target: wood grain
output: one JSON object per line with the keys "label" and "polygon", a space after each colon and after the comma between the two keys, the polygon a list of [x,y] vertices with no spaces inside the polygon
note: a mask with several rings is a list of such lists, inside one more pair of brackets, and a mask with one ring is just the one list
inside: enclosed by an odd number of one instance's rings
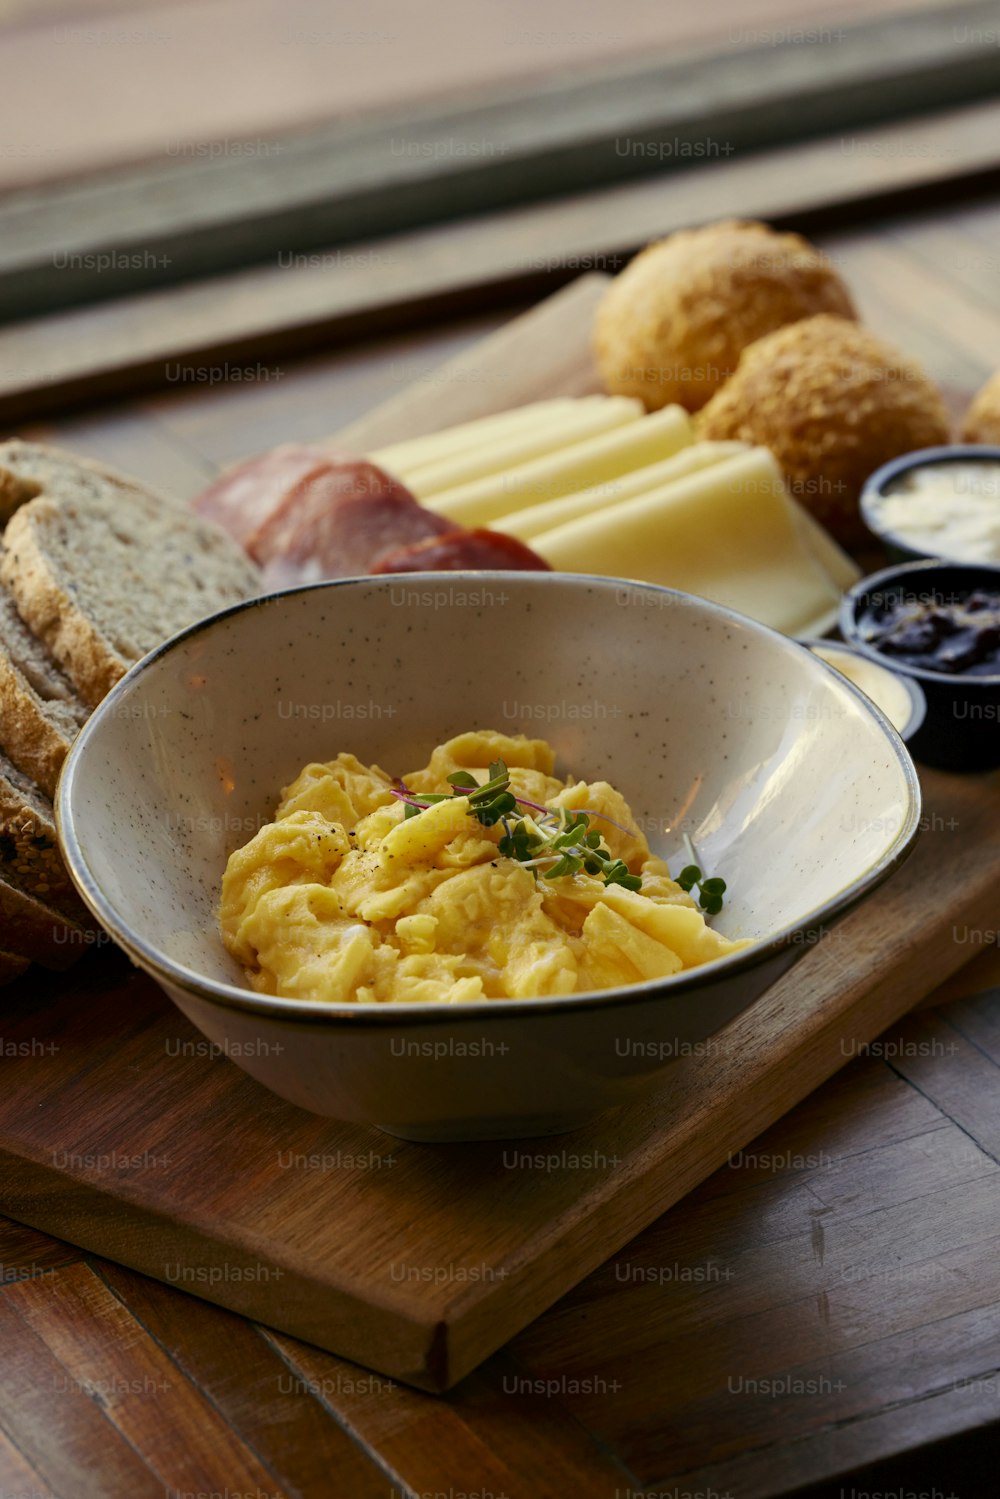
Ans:
{"label": "wood grain", "polygon": [[23,1280],[50,1273],[62,1266],[78,1262],[82,1257],[81,1250],[55,1240],[25,1225],[0,1218],[0,1291]]}
{"label": "wood grain", "polygon": [[995,1001],[999,997],[994,993],[978,994],[973,990],[967,991],[968,997],[958,1000],[951,1005],[948,1012],[949,1023],[981,1052],[1000,1067],[1000,1018]]}
{"label": "wood grain", "polygon": [[22,1455],[4,1431],[0,1430],[0,1493],[15,1496],[29,1496],[33,1499],[57,1499],[53,1491],[40,1477],[38,1473]]}
{"label": "wood grain", "polygon": [[8,1299],[25,1323],[51,1350],[65,1372],[65,1382],[90,1394],[124,1440],[143,1455],[146,1463],[165,1486],[193,1492],[211,1489],[214,1474],[221,1466],[237,1493],[271,1486],[272,1477],[234,1433],[221,1415],[203,1402],[164,1352],[87,1265],[68,1267],[50,1284],[36,1277],[7,1292]]}
{"label": "wood grain", "polygon": [[[368,1455],[344,1428],[328,1416],[328,1396],[335,1388],[369,1396],[402,1390],[392,1382],[349,1365],[338,1365],[336,1381],[326,1373],[319,1379],[304,1378],[284,1352],[248,1322],[218,1308],[207,1306],[120,1266],[97,1261],[96,1272],[198,1391],[224,1419],[232,1431],[301,1499],[327,1499],[331,1469],[336,1473],[341,1492],[355,1499],[385,1499],[389,1474],[381,1462]],[[213,1471],[218,1475],[219,1461],[213,1461]]]}
{"label": "wood grain", "polygon": [[[11,1298],[17,1293],[8,1291],[0,1298],[0,1339],[4,1352],[0,1373],[0,1428],[25,1461],[59,1496],[86,1493],[87,1475],[99,1464],[103,1495],[110,1499],[163,1499],[163,1486],[140,1454],[127,1442],[96,1400],[79,1398],[80,1392],[60,1360],[21,1316]],[[58,1444],[51,1440],[55,1430],[61,1435]]]}
{"label": "wood grain", "polygon": [[[519,1388],[524,1378],[502,1357],[464,1380],[446,1404],[418,1391],[399,1387],[391,1392],[376,1391],[351,1376],[350,1368],[327,1354],[274,1333],[269,1338],[301,1380],[324,1391],[329,1405],[365,1445],[375,1449],[418,1495],[441,1492],[442,1453],[447,1453],[448,1477],[466,1491],[515,1499],[564,1499],[568,1492],[582,1499],[608,1499],[633,1481],[630,1471],[605,1450],[565,1407],[546,1394]],[[434,1443],[424,1436],[433,1427]]]}
{"label": "wood grain", "polygon": [[915,1009],[930,1008],[968,997],[1000,995],[1000,948],[995,945],[986,945],[950,978],[929,993]]}
{"label": "wood grain", "polygon": [[[770,1495],[926,1441],[953,1423],[973,1426],[984,1419],[1000,1315],[994,1267],[982,1278],[997,1249],[998,1165],[897,1075],[877,1047],[703,1185],[675,1210],[513,1341],[508,1355],[539,1380],[559,1379],[583,1392],[565,1400],[583,1424],[651,1489]],[[883,1040],[883,1049],[919,1041],[910,1022]],[[922,1324],[933,1306],[934,1334]]]}
{"label": "wood grain", "polygon": [[[846,1489],[890,1491],[906,1471],[915,1486],[972,1499],[986,1499],[968,1459],[927,1443],[988,1425],[996,1407],[996,1275],[998,1167],[931,1100],[901,1076],[889,1054],[920,1039],[908,1020],[731,1161],[440,1401],[279,1334],[269,1333],[118,1266],[90,1260],[89,1267],[129,1313],[102,1368],[139,1383],[153,1344],[169,1356],[168,1378],[187,1381],[193,1399],[208,1402],[275,1477],[267,1495],[359,1497],[476,1490],[515,1499],[608,1499],[616,1493],[711,1493],[763,1499],[868,1464],[891,1463],[880,1483],[853,1478]],[[63,1346],[62,1319],[86,1330],[92,1283],[76,1270],[56,1293],[60,1314],[45,1318],[50,1338]],[[0,1478],[9,1470],[26,1490],[76,1499],[78,1488],[46,1486],[16,1446],[0,1432]],[[56,1376],[79,1404],[91,1402],[41,1340],[24,1370],[41,1390]],[[758,1393],[730,1386],[754,1377],[815,1382],[814,1392]],[[101,1493],[127,1493],[112,1481],[115,1450],[94,1446],[87,1457],[101,1474]],[[1000,1002],[982,1000],[974,1005],[982,1033],[1000,1034]],[[959,1078],[964,1059],[945,1050],[938,1065]],[[224,1489],[229,1468],[221,1457],[212,1466],[214,1488]],[[25,1446],[31,1422],[15,1402]],[[950,1026],[967,1006],[953,1005],[944,1017]],[[64,1445],[75,1424],[60,1423],[58,1441]],[[183,1471],[184,1455],[174,1454],[170,1473]]]}
{"label": "wood grain", "polygon": [[[863,318],[875,325],[892,323],[905,330],[905,349],[925,364],[943,382],[974,391],[997,366],[1000,311],[943,280],[941,272],[908,252],[904,244],[876,240],[842,245],[838,258],[839,268],[858,295]],[[949,331],[944,360],[939,329],[942,321]]]}
{"label": "wood grain", "polygon": [[950,1024],[950,1015],[926,1014],[914,1017],[907,1029],[913,1048],[892,1059],[893,1067],[940,1108],[980,1150],[995,1160],[1000,1160],[1000,1114],[995,1108],[993,1093],[996,1083],[997,1059],[978,1043],[985,1039],[990,1046],[995,1040],[993,1012],[989,1010],[991,1024],[985,1035],[974,1003],[968,1002],[965,1011],[963,1031],[961,1013],[958,1024]]}

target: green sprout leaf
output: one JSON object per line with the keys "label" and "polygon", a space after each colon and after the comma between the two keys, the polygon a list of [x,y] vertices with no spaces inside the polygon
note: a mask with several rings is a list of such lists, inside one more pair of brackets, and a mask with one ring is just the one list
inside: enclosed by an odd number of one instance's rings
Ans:
{"label": "green sprout leaf", "polygon": [[[599,830],[590,827],[591,816],[603,816],[583,809],[549,808],[518,799],[511,790],[508,766],[502,759],[490,763],[488,778],[481,786],[469,771],[458,770],[447,777],[452,794],[416,794],[397,781],[395,793],[405,800],[404,818],[411,818],[432,805],[459,796],[468,798],[470,815],[487,828],[503,822],[504,831],[497,844],[499,853],[518,862],[548,882],[582,873],[603,879],[605,887],[617,886],[632,891],[642,890],[642,877],[631,873],[623,860],[613,858]],[[676,883],[687,893],[695,892],[701,909],[710,916],[720,913],[727,887],[724,878],[704,876],[697,863],[689,863],[676,876]],[[686,839],[688,854],[697,857],[697,849]],[[531,812],[531,831],[524,816]]]}
{"label": "green sprout leaf", "polygon": [[680,887],[689,893],[697,886],[699,906],[708,914],[715,915],[722,911],[723,899],[727,886],[725,881],[718,877],[706,878],[697,865],[692,864],[683,868],[675,881]]}
{"label": "green sprout leaf", "polygon": [[[488,778],[481,786],[470,772],[458,770],[447,777],[452,794],[416,794],[397,781],[395,794],[405,800],[404,818],[411,818],[433,804],[459,796],[468,797],[470,815],[487,828],[502,822],[505,829],[497,844],[500,853],[517,861],[548,881],[585,872],[592,876],[603,876],[606,886],[617,885],[632,890],[641,889],[641,876],[631,874],[623,861],[613,859],[598,830],[590,828],[590,813],[584,809],[548,808],[519,800],[510,789],[510,774],[503,759],[490,763]],[[529,831],[523,813],[531,810],[533,831]]]}

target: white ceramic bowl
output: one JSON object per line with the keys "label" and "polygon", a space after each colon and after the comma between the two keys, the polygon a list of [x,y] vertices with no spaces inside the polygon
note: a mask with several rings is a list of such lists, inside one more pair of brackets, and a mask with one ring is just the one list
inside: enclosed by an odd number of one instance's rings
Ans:
{"label": "white ceramic bowl", "polygon": [[[909,851],[919,824],[919,789],[911,761],[897,735],[868,700],[799,645],[718,605],[653,586],[562,574],[478,573],[354,579],[288,591],[222,612],[174,638],[131,670],[88,721],[64,767],[56,808],[69,869],[86,903],[133,960],[153,976],[197,1027],[261,1083],[304,1109],[428,1141],[564,1131],[660,1080],[663,1069],[749,1006],[838,917],[887,877]],[[674,978],[588,995],[463,1005],[320,1005],[262,997],[248,990],[216,933],[215,910],[226,856],[270,816],[279,790],[308,762],[349,750],[398,774],[425,762],[434,744],[473,726],[548,737],[558,751],[560,771],[618,785],[658,853],[684,862],[683,834],[693,837],[704,867],[730,884],[720,930],[760,940],[726,960]]]}

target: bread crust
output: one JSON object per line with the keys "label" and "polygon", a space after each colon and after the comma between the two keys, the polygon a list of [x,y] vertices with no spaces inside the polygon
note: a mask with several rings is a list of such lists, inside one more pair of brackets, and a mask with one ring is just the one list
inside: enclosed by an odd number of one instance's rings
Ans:
{"label": "bread crust", "polygon": [[94,708],[126,671],[128,664],[115,654],[67,590],[62,587],[52,573],[33,522],[59,516],[57,503],[42,495],[15,512],[4,534],[4,552],[0,565],[0,580],[10,589],[22,618],[60,664],[82,698]]}
{"label": "bread crust", "polygon": [[34,781],[52,799],[58,775],[68,750],[90,712],[52,658],[20,618],[13,597],[0,584],[0,746],[17,769]]}
{"label": "bread crust", "polygon": [[73,965],[93,939],[77,923],[62,915],[4,877],[0,877],[0,925],[6,949],[18,956],[59,972]]}
{"label": "bread crust", "polygon": [[[7,506],[6,518],[20,505],[40,494],[70,493],[81,479],[95,481],[103,489],[108,487],[132,493],[152,493],[137,481],[94,460],[81,457],[54,445],[36,443],[18,438],[12,438],[0,443],[0,513],[5,502]],[[164,503],[177,503],[156,494],[155,499]]]}
{"label": "bread crust", "polygon": [[19,508],[6,528],[0,578],[12,592],[19,614],[36,638],[44,643],[83,701],[94,708],[139,657],[179,630],[221,608],[252,596],[261,588],[259,571],[224,531],[190,512],[161,505],[155,496],[139,491],[133,496],[90,496],[78,502],[69,497],[42,495]]}
{"label": "bread crust", "polygon": [[[205,595],[205,612],[253,591],[258,575],[230,540],[176,503],[159,498],[137,482],[59,450],[14,439],[0,445],[0,524],[7,520],[0,557],[0,579],[10,593],[0,596],[0,807],[0,985],[16,977],[33,961],[58,971],[72,966],[100,932],[74,889],[59,850],[51,802],[61,767],[81,724],[133,662],[146,637],[167,631],[172,613],[181,616]],[[156,597],[156,565],[162,554],[172,562],[175,580],[183,562],[197,566],[199,543],[206,553],[206,576],[165,593],[158,613],[148,602]],[[130,588],[130,624],[116,640],[116,620],[129,614],[121,600]],[[105,599],[103,561],[109,559]]]}
{"label": "bread crust", "polygon": [[54,797],[60,771],[72,742],[45,713],[43,703],[33,692],[7,656],[0,649],[0,719],[3,749],[17,769],[31,778],[50,799]]}
{"label": "bread crust", "polygon": [[83,926],[92,926],[91,919],[75,890],[61,855],[52,805],[9,761],[0,756],[0,877],[8,878],[29,895]]}

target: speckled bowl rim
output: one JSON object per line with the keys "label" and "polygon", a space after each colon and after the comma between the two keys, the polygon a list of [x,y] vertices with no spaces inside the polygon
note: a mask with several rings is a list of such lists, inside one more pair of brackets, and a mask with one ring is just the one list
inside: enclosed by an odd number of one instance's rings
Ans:
{"label": "speckled bowl rim", "polygon": [[[842,652],[850,656],[858,657],[870,664],[876,666],[902,686],[910,701],[911,713],[903,729],[895,730],[906,745],[924,724],[928,710],[927,699],[920,684],[916,679],[894,671],[885,658],[876,662],[854,642],[814,637],[804,638],[799,636],[799,643],[805,646],[822,661],[820,652],[825,649]],[[837,670],[833,663],[823,662],[832,669]]]}
{"label": "speckled bowl rim", "polygon": [[952,563],[975,565],[966,558],[951,557],[946,553],[934,553],[921,550],[910,541],[878,522],[876,512],[877,504],[884,496],[883,490],[888,483],[911,470],[931,464],[977,459],[1000,462],[1000,445],[962,443],[939,445],[913,451],[888,461],[870,475],[863,485],[859,498],[859,508],[862,519],[869,532],[877,539],[903,553],[912,561],[933,560]]}
{"label": "speckled bowl rim", "polygon": [[[963,569],[994,573],[1000,590],[1000,564],[969,562],[937,557],[896,563],[861,579],[843,595],[839,610],[839,628],[846,642],[854,646],[868,659],[882,666],[886,665],[887,657],[859,636],[856,616],[858,604],[869,594],[913,575],[929,574],[939,570]],[[911,676],[919,683],[938,684],[975,692],[981,688],[1000,686],[1000,673],[968,675],[938,672],[893,659],[895,663],[888,669],[899,675]]]}
{"label": "speckled bowl rim", "polygon": [[[245,611],[280,606],[281,599],[322,590],[398,585],[398,575],[343,578],[289,588],[253,598],[208,616],[170,638],[135,664],[95,709],[74,743],[61,771],[55,799],[56,821],[66,865],[86,906],[133,961],[153,976],[201,1001],[279,1022],[391,1027],[482,1021],[487,1017],[554,1015],[647,1002],[661,1004],[767,963],[807,932],[845,914],[881,884],[909,857],[920,828],[921,792],[916,769],[900,737],[882,711],[845,677],[839,682],[877,722],[901,770],[910,798],[899,832],[881,858],[824,905],[814,908],[792,925],[738,953],[672,977],[579,994],[519,999],[484,999],[453,1005],[437,1002],[409,1004],[362,1002],[336,1006],[312,1001],[275,998],[209,978],[169,958],[128,928],[92,877],[77,832],[72,802],[78,768],[104,719],[113,713],[119,701],[157,662],[197,635],[218,628]],[[796,641],[731,609],[684,592],[632,580],[575,573],[518,573],[516,577],[529,587],[612,591],[626,587],[684,600],[714,616],[740,625],[794,653],[802,649]],[[420,574],[426,587],[453,585],[458,577],[498,586],[511,583],[511,572],[490,570]],[[831,668],[811,657],[826,676]]]}

